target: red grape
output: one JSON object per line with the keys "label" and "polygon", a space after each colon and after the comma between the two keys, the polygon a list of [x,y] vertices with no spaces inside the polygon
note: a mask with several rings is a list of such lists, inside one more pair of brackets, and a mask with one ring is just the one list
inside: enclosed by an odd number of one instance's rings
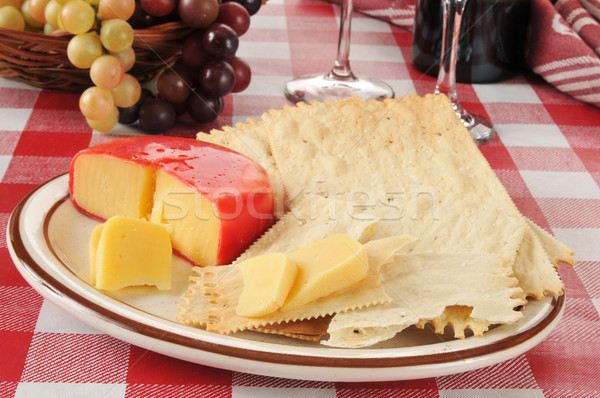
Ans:
{"label": "red grape", "polygon": [[157,89],[160,96],[161,97],[172,103],[180,103],[186,100],[190,93],[191,89],[190,77],[185,70],[181,68],[177,71],[171,68],[172,69],[166,69],[162,72],[157,81]]}
{"label": "red grape", "polygon": [[207,95],[214,98],[221,97],[231,92],[231,91],[235,85],[235,73],[232,67],[224,61],[211,61],[202,68],[199,74],[199,85],[203,92]]}
{"label": "red grape", "polygon": [[249,14],[252,15],[256,14],[259,10],[262,4],[262,0],[223,0],[223,3],[228,2],[234,1],[240,4],[245,8],[246,8]]}
{"label": "red grape", "polygon": [[204,51],[216,60],[225,60],[231,58],[238,49],[239,41],[236,31],[227,25],[220,23],[215,23],[207,29],[204,33],[202,44]]}
{"label": "red grape", "polygon": [[149,99],[153,97],[153,93],[147,88],[142,88],[141,94],[139,100],[133,106],[125,108],[119,108],[119,123],[124,124],[131,124],[135,123],[138,119],[140,110],[143,104]]}
{"label": "red grape", "polygon": [[227,2],[229,3],[224,3],[220,6],[220,10],[216,22],[219,22],[229,26],[237,33],[238,37],[246,33],[250,25],[250,15],[246,9],[241,4],[234,2]]}
{"label": "red grape", "polygon": [[128,21],[134,29],[142,29],[159,24],[160,19],[156,17],[149,15],[142,7],[138,1],[135,5],[135,10],[132,16]]}
{"label": "red grape", "polygon": [[203,124],[211,122],[217,118],[224,108],[224,101],[222,97],[212,98],[205,96],[198,92],[193,92],[189,97],[187,101],[187,110],[190,117],[197,122]]}
{"label": "red grape", "polygon": [[152,16],[159,17],[165,16],[172,12],[175,8],[177,4],[177,0],[140,0],[140,4],[144,11],[148,14]]}
{"label": "red grape", "polygon": [[147,133],[154,134],[161,134],[165,132],[175,124],[176,114],[172,104],[162,99],[156,98],[150,98],[142,106],[139,113],[139,122],[141,126]]}
{"label": "red grape", "polygon": [[183,44],[182,50],[183,62],[190,70],[198,70],[208,62],[210,58],[205,52],[202,47],[202,40],[204,33],[201,29],[193,33],[186,38]]}
{"label": "red grape", "polygon": [[178,12],[182,21],[189,26],[195,28],[204,28],[210,26],[217,18],[219,11],[219,0],[179,0]]}
{"label": "red grape", "polygon": [[235,84],[232,90],[235,93],[243,91],[249,86],[251,79],[251,69],[249,65],[242,59],[235,56],[230,59],[226,61],[229,65],[233,68],[235,76]]}

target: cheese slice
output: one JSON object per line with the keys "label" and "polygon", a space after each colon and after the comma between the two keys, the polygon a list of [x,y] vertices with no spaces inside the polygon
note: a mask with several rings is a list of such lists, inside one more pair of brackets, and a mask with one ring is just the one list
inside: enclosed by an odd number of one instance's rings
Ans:
{"label": "cheese slice", "polygon": [[243,288],[236,311],[238,315],[246,317],[258,317],[272,313],[281,307],[294,283],[297,273],[297,267],[284,253],[270,253],[247,260],[239,264],[243,280]]}
{"label": "cheese slice", "polygon": [[297,265],[298,272],[295,282],[284,304],[280,311],[288,311],[333,293],[344,289],[358,282],[366,277],[369,269],[367,256],[362,244],[345,234],[337,234],[318,241],[288,254],[289,259]]}
{"label": "cheese slice", "polygon": [[100,224],[94,228],[90,237],[89,244],[89,253],[90,275],[90,283],[95,286],[96,282],[96,271],[95,267],[97,250],[104,224]]}
{"label": "cheese slice", "polygon": [[168,232],[163,227],[144,220],[140,220],[121,216],[114,216],[93,231],[90,241],[90,271],[92,275],[91,279],[98,289],[111,290],[117,290],[127,286],[148,285],[154,285],[161,290],[168,290],[171,286],[172,249]]}

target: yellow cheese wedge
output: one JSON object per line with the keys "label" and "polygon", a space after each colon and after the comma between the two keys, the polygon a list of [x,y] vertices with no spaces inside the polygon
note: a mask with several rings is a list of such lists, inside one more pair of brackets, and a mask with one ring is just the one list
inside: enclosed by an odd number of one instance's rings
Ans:
{"label": "yellow cheese wedge", "polygon": [[296,280],[284,304],[280,310],[288,311],[353,285],[366,277],[368,272],[368,260],[363,246],[357,241],[345,234],[338,234],[318,241],[287,255],[298,268]]}
{"label": "yellow cheese wedge", "polygon": [[168,290],[171,286],[171,276],[172,248],[168,232],[162,226],[146,221],[119,216],[115,216],[106,221],[101,228],[97,227],[94,231],[90,240],[91,254],[90,271],[95,275],[92,279],[98,289],[115,290],[128,286],[147,285],[154,285],[161,290]]}
{"label": "yellow cheese wedge", "polygon": [[297,267],[285,254],[279,253],[271,253],[252,258],[239,264],[243,279],[244,286],[236,309],[236,313],[241,316],[248,317],[258,317],[272,313],[281,307],[294,283],[297,273]]}
{"label": "yellow cheese wedge", "polygon": [[216,264],[220,241],[221,224],[210,201],[200,194],[189,189],[181,181],[170,174],[159,170],[156,177],[154,200],[150,221],[159,224],[166,224],[171,236],[172,245],[174,250],[187,257],[196,264]]}

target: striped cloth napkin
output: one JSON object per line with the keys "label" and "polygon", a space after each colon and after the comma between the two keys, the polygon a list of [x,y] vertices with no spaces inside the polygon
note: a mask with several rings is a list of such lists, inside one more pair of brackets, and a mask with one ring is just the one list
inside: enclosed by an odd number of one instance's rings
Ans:
{"label": "striped cloth napkin", "polygon": [[531,69],[560,90],[579,100],[600,107],[600,22],[600,0],[558,0],[554,6],[547,0],[533,0],[530,19],[532,35],[526,55],[526,63]]}
{"label": "striped cloth napkin", "polygon": [[[561,91],[581,101],[600,107],[600,0],[559,0],[554,4],[549,0],[532,0],[530,17],[531,31],[524,62],[533,71]],[[354,0],[354,10],[387,21],[393,24],[411,30],[416,12],[416,0]],[[330,0],[338,4],[340,0]]]}

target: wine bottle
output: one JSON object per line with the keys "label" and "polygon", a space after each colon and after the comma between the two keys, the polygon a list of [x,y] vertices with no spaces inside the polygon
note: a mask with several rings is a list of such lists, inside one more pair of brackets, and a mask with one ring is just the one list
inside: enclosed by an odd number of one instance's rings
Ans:
{"label": "wine bottle", "polygon": [[[514,76],[523,65],[523,57],[526,40],[526,32],[529,19],[529,0],[467,0],[463,17],[458,46],[456,77],[457,82],[468,83],[487,83],[505,80]],[[418,0],[414,25],[411,51],[414,65],[419,70],[434,77],[438,75],[442,35],[442,0]],[[449,17],[448,25],[453,26],[453,20]],[[453,15],[454,9],[449,14]]]}

